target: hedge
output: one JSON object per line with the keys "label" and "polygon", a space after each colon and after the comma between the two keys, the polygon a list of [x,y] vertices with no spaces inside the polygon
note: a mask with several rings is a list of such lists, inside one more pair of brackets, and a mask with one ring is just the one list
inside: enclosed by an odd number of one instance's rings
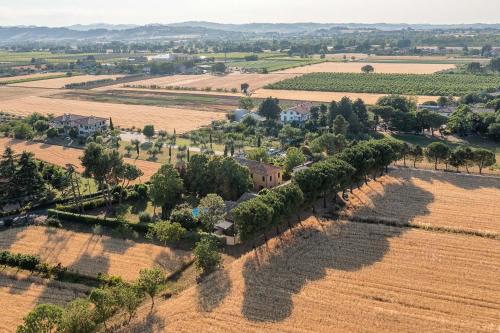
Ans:
{"label": "hedge", "polygon": [[48,217],[54,217],[59,219],[65,221],[80,223],[90,225],[99,225],[111,228],[113,229],[124,225],[128,225],[131,229],[138,232],[147,233],[149,227],[149,223],[132,223],[122,220],[115,218],[104,218],[96,216],[79,214],[75,213],[67,212],[54,209],[48,209]]}
{"label": "hedge", "polygon": [[[35,205],[33,205],[29,211],[31,211],[46,208],[54,205],[67,203],[73,200],[73,198],[62,198],[58,199],[49,201],[42,201],[39,203]],[[17,215],[22,213],[24,209],[25,208],[20,208],[15,210],[4,212],[0,212],[0,218],[7,217],[13,215]],[[82,199],[94,198],[95,197],[102,195],[101,191],[98,191],[98,192],[82,196]]]}
{"label": "hedge", "polygon": [[8,251],[0,251],[0,265],[19,268],[20,269],[28,270],[32,273],[36,271],[43,274],[48,277],[54,276],[60,280],[67,272],[67,268],[62,266],[60,264],[52,266],[47,263],[42,262],[39,256],[26,254],[12,253]]}

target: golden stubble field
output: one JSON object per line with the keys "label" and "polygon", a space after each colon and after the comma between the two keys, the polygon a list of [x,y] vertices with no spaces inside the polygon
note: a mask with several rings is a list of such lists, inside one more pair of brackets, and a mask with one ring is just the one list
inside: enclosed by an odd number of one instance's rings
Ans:
{"label": "golden stubble field", "polygon": [[56,75],[63,75],[66,73],[60,72],[52,72],[48,73],[40,73],[24,75],[15,76],[7,77],[0,77],[0,83],[2,82],[6,82],[15,80],[32,79],[41,79],[49,77],[52,77]]}
{"label": "golden stubble field", "polygon": [[484,231],[500,234],[500,177],[487,177],[401,168],[393,170],[388,174],[363,186],[351,194],[346,211],[347,216],[355,218],[386,220],[397,222],[408,222],[419,223],[471,231]]}
{"label": "golden stubble field", "polygon": [[[146,80],[129,83],[133,86],[144,86],[148,87],[154,85],[164,88],[170,86],[189,87],[199,89],[204,89],[209,87],[213,90],[220,89],[225,89],[230,90],[235,87],[239,93],[242,83],[248,83],[252,91],[262,88],[266,85],[290,78],[294,77],[297,75],[289,74],[277,74],[273,73],[267,74],[249,74],[231,73],[226,75],[214,75],[210,74],[196,75],[178,75],[158,77]],[[123,86],[123,84],[119,85],[105,87],[108,89],[115,87],[119,88]]]}
{"label": "golden stubble field", "polygon": [[90,290],[87,286],[45,280],[38,277],[4,272],[0,272],[0,309],[0,332],[5,333],[12,333],[16,331],[16,327],[22,323],[23,319],[37,304],[48,303],[64,306],[67,302],[79,297],[84,297]]}
{"label": "golden stubble field", "polygon": [[254,252],[246,254],[224,270],[212,275],[202,283],[187,290],[178,297],[158,303],[155,313],[150,314],[147,305],[140,312],[140,318],[128,332],[236,332],[240,333],[275,332],[299,333],[304,332],[497,332],[500,324],[500,286],[499,273],[500,247],[497,240],[476,237],[342,221],[324,221],[320,223],[314,218],[309,218],[294,228],[293,233],[285,233],[281,239],[275,238]]}
{"label": "golden stubble field", "polygon": [[107,118],[112,117],[113,123],[123,128],[143,128],[144,125],[153,124],[157,130],[166,130],[171,132],[175,129],[178,134],[185,133],[203,126],[209,125],[212,121],[217,120],[225,119],[225,112],[218,112],[202,111],[190,109],[171,108],[141,105],[131,105],[60,99],[35,96],[28,96],[3,101],[1,105],[1,110],[18,115],[26,116],[36,112],[44,114],[52,114],[57,116],[68,113],[90,116],[92,115]]}
{"label": "golden stubble field", "polygon": [[[338,101],[343,97],[348,97],[354,100],[360,97],[366,104],[376,104],[379,98],[386,95],[380,94],[356,93],[332,92],[308,91],[300,91],[265,89],[259,89],[252,94],[252,97],[257,98],[261,98],[274,97],[279,99],[298,100],[318,102],[329,103],[334,100]],[[411,96],[417,98],[419,103],[422,103],[428,101],[437,101],[437,96]]]}
{"label": "golden stubble field", "polygon": [[[79,159],[83,152],[82,150],[78,149],[40,143],[17,140],[6,138],[0,138],[0,147],[2,152],[9,145],[15,152],[20,153],[24,151],[30,152],[34,154],[36,158],[47,162],[64,167],[67,163],[74,164],[77,168],[77,172],[83,172],[83,168]],[[138,182],[145,182],[160,168],[161,164],[147,161],[127,158],[123,158],[125,162],[133,164],[143,171],[144,174]]]}
{"label": "golden stubble field", "polygon": [[69,84],[87,82],[100,80],[107,79],[114,79],[119,78],[124,76],[122,75],[80,75],[76,76],[51,79],[12,84],[11,86],[22,87],[38,88],[55,89],[59,89],[64,88],[65,85]]}
{"label": "golden stubble field", "polygon": [[322,63],[288,69],[276,72],[278,74],[302,74],[327,72],[336,73],[361,73],[361,68],[366,65],[371,65],[375,68],[375,73],[415,74],[430,74],[444,70],[456,68],[454,64],[429,64],[407,63],[381,63],[359,62],[324,62]]}
{"label": "golden stubble field", "polygon": [[84,275],[96,277],[100,273],[120,276],[128,281],[134,280],[138,277],[140,269],[158,266],[165,270],[167,274],[175,271],[191,258],[190,253],[182,250],[174,250],[170,248],[146,243],[139,243],[129,240],[97,235],[91,233],[75,232],[67,230],[42,227],[28,227],[24,228],[13,228],[0,232],[0,250],[7,250],[15,253],[19,253],[39,255],[42,261],[52,264],[60,263],[71,271],[78,272]]}

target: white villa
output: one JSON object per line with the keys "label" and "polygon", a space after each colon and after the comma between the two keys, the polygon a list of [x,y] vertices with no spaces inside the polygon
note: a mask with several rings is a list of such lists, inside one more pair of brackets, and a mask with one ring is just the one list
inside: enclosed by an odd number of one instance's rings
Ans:
{"label": "white villa", "polygon": [[307,102],[295,106],[291,108],[282,111],[280,116],[282,123],[299,122],[304,122],[308,120],[310,116],[310,110],[314,105],[313,103]]}
{"label": "white villa", "polygon": [[84,116],[72,114],[64,114],[64,115],[53,118],[50,123],[50,127],[56,128],[63,131],[67,134],[72,127],[78,130],[79,135],[84,136],[88,136],[92,135],[97,132],[102,132],[106,130],[109,126],[109,119],[105,118],[98,117],[92,116]]}

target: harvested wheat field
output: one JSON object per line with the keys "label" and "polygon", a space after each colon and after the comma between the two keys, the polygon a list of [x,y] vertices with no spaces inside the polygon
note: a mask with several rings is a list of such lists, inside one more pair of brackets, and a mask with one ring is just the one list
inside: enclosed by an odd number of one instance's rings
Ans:
{"label": "harvested wheat field", "polygon": [[413,74],[430,74],[444,70],[455,68],[455,65],[451,64],[426,64],[404,63],[380,63],[358,62],[324,62],[322,63],[288,69],[276,72],[278,74],[296,74],[319,73],[325,72],[338,73],[361,73],[361,68],[366,65],[371,65],[375,68],[375,73]]}
{"label": "harvested wheat field", "polygon": [[294,228],[293,235],[285,233],[281,239],[275,238],[257,250],[257,255],[252,251],[234,262],[230,267],[206,278],[204,282],[187,290],[178,297],[159,303],[155,312],[150,314],[147,304],[140,312],[141,320],[135,322],[133,327],[125,332],[286,332],[291,333],[312,332],[498,332],[500,325],[500,266],[500,246],[497,240],[461,235],[437,233],[420,230],[350,222],[323,221],[321,225],[312,217]]}
{"label": "harvested wheat field", "polygon": [[[77,168],[77,172],[83,172],[83,168],[80,163],[79,157],[82,155],[83,151],[78,149],[46,144],[12,139],[8,138],[0,138],[0,146],[2,151],[9,145],[15,152],[19,153],[26,151],[33,153],[36,158],[50,163],[64,167],[67,163],[74,164]],[[124,158],[125,162],[133,164],[143,171],[144,175],[137,181],[138,183],[146,181],[160,168],[161,164],[147,161]]]}
{"label": "harvested wheat field", "polygon": [[[13,86],[0,86],[0,103],[8,100],[14,100],[26,97],[43,96],[48,96],[58,92],[57,90],[50,90],[38,88],[13,87]],[[7,111],[3,107],[3,103],[0,107],[0,111]]]}
{"label": "harvested wheat field", "polygon": [[59,75],[63,75],[66,73],[60,72],[52,72],[50,73],[40,73],[24,75],[5,77],[0,77],[0,83],[21,80],[29,80],[33,79],[36,80],[53,77]]}
{"label": "harvested wheat field", "polygon": [[[282,80],[294,77],[296,75],[284,74],[277,74],[273,73],[269,74],[248,74],[232,73],[225,75],[213,75],[209,74],[197,75],[178,75],[159,77],[141,81],[136,81],[129,84],[132,86],[143,86],[145,87],[156,86],[161,88],[178,86],[179,87],[188,87],[198,89],[204,89],[209,87],[213,90],[220,89],[226,89],[229,91],[234,88],[240,91],[241,85],[243,83],[248,83],[252,91],[263,87],[268,84],[275,83]],[[124,85],[118,85],[118,87],[122,87]]]}
{"label": "harvested wheat field", "polygon": [[442,227],[447,227],[459,230],[488,232],[500,235],[500,178],[488,177],[410,169],[393,169],[389,174],[369,183],[354,191],[350,198],[346,211],[348,217],[372,220],[386,220],[405,223],[409,222]]}
{"label": "harvested wheat field", "polygon": [[[252,97],[257,98],[275,97],[279,99],[297,100],[318,102],[329,103],[333,100],[339,100],[343,97],[347,96],[353,100],[359,98],[363,99],[366,104],[375,104],[379,98],[386,95],[380,94],[359,93],[329,92],[314,91],[286,90],[260,89],[252,94]],[[415,96],[420,104],[427,101],[436,101],[437,97],[435,96]]]}
{"label": "harvested wheat field", "polygon": [[106,79],[114,79],[119,78],[124,76],[122,75],[79,75],[70,77],[58,78],[43,80],[12,84],[12,86],[23,87],[41,88],[52,89],[60,89],[65,87],[65,85],[70,84],[86,82],[95,81]]}
{"label": "harvested wheat field", "polygon": [[22,323],[24,317],[38,304],[47,303],[62,305],[76,298],[85,296],[90,290],[90,288],[80,285],[45,280],[37,277],[20,274],[12,274],[5,272],[0,272],[0,309],[0,332],[5,333],[12,333],[16,331],[16,327]]}
{"label": "harvested wheat field", "polygon": [[44,114],[52,114],[56,116],[70,112],[75,114],[91,116],[92,115],[107,118],[112,117],[113,123],[122,128],[130,128],[134,127],[141,128],[148,124],[153,124],[157,130],[166,130],[172,133],[175,128],[178,134],[180,134],[211,124],[211,121],[225,119],[225,112],[218,112],[202,111],[189,109],[171,108],[140,105],[131,105],[60,99],[31,96],[12,100],[8,100],[2,103],[2,110],[14,114],[26,116],[31,114],[35,111]]}
{"label": "harvested wheat field", "polygon": [[25,228],[13,228],[0,232],[0,250],[8,250],[15,253],[34,254],[40,256],[43,261],[52,264],[60,263],[71,271],[79,272],[84,275],[96,277],[100,273],[120,276],[130,282],[138,277],[140,269],[149,268],[160,265],[167,273],[172,273],[181,267],[185,261],[190,259],[189,251],[173,250],[169,248],[146,243],[139,243],[129,240],[96,235],[91,233],[74,232],[67,230],[42,227],[27,227]]}

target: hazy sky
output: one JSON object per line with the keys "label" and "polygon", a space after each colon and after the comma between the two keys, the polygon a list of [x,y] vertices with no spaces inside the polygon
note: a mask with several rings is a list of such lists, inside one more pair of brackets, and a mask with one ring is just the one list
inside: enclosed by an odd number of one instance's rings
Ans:
{"label": "hazy sky", "polygon": [[285,0],[122,0],[0,0],[0,26],[17,25],[33,25],[56,26],[102,22],[111,23],[145,24],[150,23],[168,23],[192,20],[200,20],[227,23],[274,22],[377,23],[381,22],[395,23],[500,23],[500,0]]}

